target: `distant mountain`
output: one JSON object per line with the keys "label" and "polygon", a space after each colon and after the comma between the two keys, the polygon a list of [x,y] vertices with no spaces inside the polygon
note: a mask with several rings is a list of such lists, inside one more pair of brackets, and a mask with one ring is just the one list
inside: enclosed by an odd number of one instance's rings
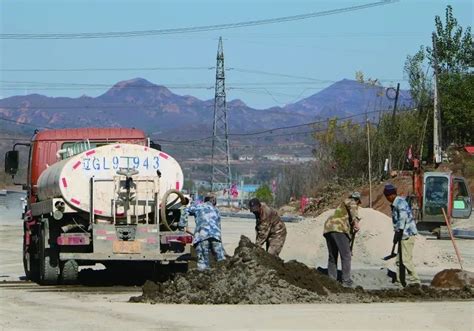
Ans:
{"label": "distant mountain", "polygon": [[[356,114],[362,114],[367,111],[372,114],[376,111],[389,109],[393,108],[395,93],[395,89],[391,89],[387,92],[386,88],[382,86],[374,86],[366,84],[362,84],[354,80],[345,79],[335,83],[321,91],[295,103],[285,106],[284,110],[291,111],[301,112],[305,114],[315,114],[322,118],[332,117],[336,116],[340,117],[349,116]],[[400,92],[398,105],[400,108],[405,107],[410,107],[412,103],[411,97],[409,91],[401,90]]]}
{"label": "distant mountain", "polygon": [[[37,94],[9,97],[0,100],[0,117],[8,121],[0,121],[0,128],[12,127],[12,122],[39,127],[82,127],[86,126],[131,127],[140,128],[160,136],[188,138],[201,137],[212,131],[214,100],[204,101],[188,95],[183,96],[175,94],[164,86],[156,85],[142,78],[137,78],[117,83],[106,92],[98,97],[83,96],[78,98],[50,97]],[[340,117],[364,112],[376,108],[385,109],[393,103],[385,94],[385,88],[369,86],[350,80],[342,80],[307,98],[284,107],[274,107],[267,109],[256,109],[249,107],[241,100],[232,100],[227,103],[229,132],[247,132],[309,122],[317,119],[336,116]]]}

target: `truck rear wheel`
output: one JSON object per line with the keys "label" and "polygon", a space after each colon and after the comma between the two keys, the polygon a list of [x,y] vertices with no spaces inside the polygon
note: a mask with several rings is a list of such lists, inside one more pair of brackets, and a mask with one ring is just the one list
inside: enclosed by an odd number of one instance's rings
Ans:
{"label": "truck rear wheel", "polygon": [[47,233],[48,229],[41,229],[39,236],[40,241],[39,246],[39,283],[42,285],[54,285],[58,284],[59,274],[59,257],[58,250],[52,245],[54,247],[47,247],[47,241],[50,235]]}
{"label": "truck rear wheel", "polygon": [[74,260],[68,260],[62,263],[61,264],[61,271],[60,276],[62,285],[63,284],[73,284],[77,283],[78,277],[78,263]]}

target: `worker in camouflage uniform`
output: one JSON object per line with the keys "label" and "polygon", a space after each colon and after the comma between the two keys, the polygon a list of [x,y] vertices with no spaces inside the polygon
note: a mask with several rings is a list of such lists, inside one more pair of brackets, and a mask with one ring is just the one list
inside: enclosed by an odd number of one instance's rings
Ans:
{"label": "worker in camouflage uniform", "polygon": [[[387,184],[384,188],[384,194],[387,200],[391,203],[392,217],[392,221],[394,229],[393,245],[398,244],[397,264],[400,270],[400,257],[401,257],[403,265],[408,272],[410,282],[417,284],[419,284],[420,280],[415,269],[413,258],[413,252],[415,241],[415,237],[418,233],[415,220],[410,207],[405,198],[397,195],[397,190],[395,186],[391,184]],[[404,285],[404,280],[401,282],[400,277],[400,272],[397,272],[397,281],[400,282]]]}
{"label": "worker in camouflage uniform", "polygon": [[264,203],[259,201],[256,197],[249,201],[249,208],[256,218],[256,245],[260,246],[266,243],[266,251],[271,254],[277,256],[279,255],[283,247],[287,233],[285,225],[278,214],[277,211],[271,208]]}
{"label": "worker in camouflage uniform", "polygon": [[342,269],[342,282],[343,286],[350,287],[353,283],[351,276],[351,240],[354,240],[355,233],[359,231],[359,224],[360,218],[358,212],[361,197],[359,192],[353,192],[350,196],[341,203],[335,211],[333,215],[328,218],[324,226],[324,236],[326,240],[328,249],[328,276],[337,281],[337,265],[338,257],[340,254]]}
{"label": "worker in camouflage uniform", "polygon": [[212,196],[206,196],[203,203],[197,205],[193,204],[186,208],[185,208],[177,227],[182,230],[188,225],[188,216],[190,215],[195,217],[196,226],[194,232],[193,244],[196,250],[197,256],[197,266],[198,270],[205,270],[210,268],[210,251],[212,251],[217,261],[225,260],[225,253],[221,239],[221,219],[220,214],[216,206],[216,198]]}

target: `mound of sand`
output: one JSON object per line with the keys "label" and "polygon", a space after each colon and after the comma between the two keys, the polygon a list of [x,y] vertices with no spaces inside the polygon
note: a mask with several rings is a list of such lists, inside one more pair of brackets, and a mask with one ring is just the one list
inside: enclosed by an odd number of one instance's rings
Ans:
{"label": "mound of sand", "polygon": [[[379,267],[383,265],[382,258],[390,253],[392,248],[393,230],[391,218],[382,213],[370,208],[360,208],[360,215],[362,219],[360,232],[356,236],[353,251],[353,268],[370,266]],[[323,235],[324,223],[335,210],[330,210],[325,212],[316,218],[310,219],[306,219],[288,231],[288,236],[281,257],[286,260],[297,259],[311,266],[325,266],[327,263],[327,252],[326,243]],[[414,254],[414,261],[417,266],[435,267],[446,263],[454,261],[454,255],[443,254],[440,248],[436,245],[436,241],[427,239],[426,237],[419,235],[416,239]]]}

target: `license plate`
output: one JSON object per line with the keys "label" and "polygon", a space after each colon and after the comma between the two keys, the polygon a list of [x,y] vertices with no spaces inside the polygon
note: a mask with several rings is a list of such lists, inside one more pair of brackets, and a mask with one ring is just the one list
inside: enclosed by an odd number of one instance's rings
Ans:
{"label": "license plate", "polygon": [[113,253],[135,254],[139,254],[141,251],[141,247],[140,242],[136,241],[114,241],[113,244]]}

